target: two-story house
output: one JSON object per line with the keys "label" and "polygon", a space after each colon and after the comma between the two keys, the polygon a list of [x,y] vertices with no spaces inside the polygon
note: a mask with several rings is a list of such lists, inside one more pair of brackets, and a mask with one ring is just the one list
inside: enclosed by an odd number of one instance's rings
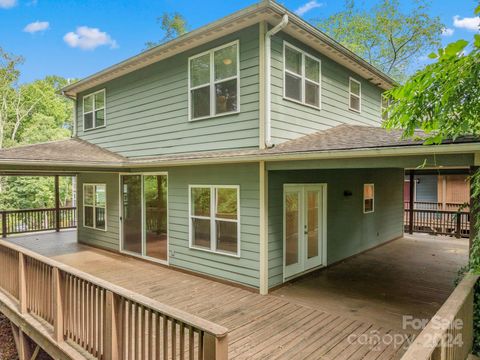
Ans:
{"label": "two-story house", "polygon": [[399,132],[382,130],[382,93],[395,85],[392,79],[277,3],[266,0],[119,63],[64,88],[63,94],[75,101],[75,131],[72,139],[4,150],[0,151],[0,166],[3,172],[76,173],[78,188],[78,241],[83,243],[252,287],[265,294],[268,290],[304,273],[326,266],[401,236],[403,232],[403,193],[404,169],[420,167],[467,168],[478,164],[479,142],[459,141],[436,146],[424,146],[421,141],[402,140]]}

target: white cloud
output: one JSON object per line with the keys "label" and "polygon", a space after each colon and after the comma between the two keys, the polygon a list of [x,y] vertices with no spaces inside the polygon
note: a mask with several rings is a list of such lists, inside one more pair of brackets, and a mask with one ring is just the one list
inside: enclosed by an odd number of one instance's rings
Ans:
{"label": "white cloud", "polygon": [[461,28],[474,31],[478,31],[480,27],[480,17],[471,17],[459,18],[461,17],[457,15],[453,17],[453,25],[458,28]]}
{"label": "white cloud", "polygon": [[92,28],[85,26],[81,26],[77,28],[75,32],[70,32],[64,35],[63,39],[70,47],[79,48],[85,50],[92,50],[100,46],[109,45],[111,49],[118,47],[116,41],[112,39],[110,35],[105,32],[100,31],[98,28]]}
{"label": "white cloud", "polygon": [[17,0],[0,0],[0,8],[2,8],[6,9],[11,8],[17,5]]}
{"label": "white cloud", "polygon": [[44,31],[48,29],[50,24],[46,21],[38,21],[28,24],[23,30],[24,32],[33,33]]}
{"label": "white cloud", "polygon": [[324,6],[324,4],[322,3],[318,3],[317,0],[311,0],[306,3],[298,8],[295,12],[297,15],[302,16],[313,9],[318,8]]}
{"label": "white cloud", "polygon": [[453,35],[455,30],[451,28],[443,28],[442,31],[442,36],[449,37]]}

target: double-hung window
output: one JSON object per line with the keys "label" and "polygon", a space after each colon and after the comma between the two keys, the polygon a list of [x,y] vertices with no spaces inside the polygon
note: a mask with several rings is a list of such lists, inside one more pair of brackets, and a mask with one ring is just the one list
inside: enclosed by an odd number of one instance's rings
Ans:
{"label": "double-hung window", "polygon": [[190,120],[196,120],[223,115],[231,113],[235,113],[239,111],[239,42],[235,41],[189,58],[189,102]]}
{"label": "double-hung window", "polygon": [[105,117],[105,91],[104,89],[88,95],[83,97],[83,122],[84,130],[89,130],[105,126],[106,122]]}
{"label": "double-hung window", "polygon": [[237,256],[239,256],[240,251],[239,198],[239,186],[220,186],[200,185],[198,186],[190,186],[189,193],[190,221],[190,247],[210,251]]}
{"label": "double-hung window", "polygon": [[106,218],[106,184],[84,184],[83,189],[83,203],[84,227],[102,230],[106,230],[107,223]]}
{"label": "double-hung window", "polygon": [[296,48],[291,45],[284,43],[284,98],[302,103],[319,109],[321,104],[320,97],[321,87],[320,82],[321,64],[319,60]]}
{"label": "double-hung window", "polygon": [[349,109],[357,112],[361,112],[361,83],[353,78],[349,78]]}
{"label": "double-hung window", "polygon": [[363,209],[364,213],[370,213],[374,211],[374,199],[375,195],[374,188],[374,184],[364,184],[364,185],[363,204],[364,202]]}

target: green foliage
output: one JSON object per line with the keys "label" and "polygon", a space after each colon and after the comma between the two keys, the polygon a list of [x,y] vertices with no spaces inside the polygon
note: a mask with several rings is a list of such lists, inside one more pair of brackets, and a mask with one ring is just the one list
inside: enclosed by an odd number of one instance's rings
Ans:
{"label": "green foliage", "polygon": [[[54,181],[53,177],[44,177],[40,176],[36,177],[9,176],[0,178],[2,191],[0,191],[0,209],[5,210],[27,209],[34,208],[51,208],[55,207],[54,190]],[[72,197],[72,177],[60,177],[60,206],[70,206]]]}
{"label": "green foliage", "polygon": [[[436,61],[416,73],[403,85],[395,88],[386,94],[392,104],[388,110],[389,118],[384,125],[389,128],[399,128],[403,129],[405,137],[412,137],[417,129],[423,130],[428,135],[425,144],[440,144],[447,138],[454,139],[460,136],[480,136],[480,34],[475,34],[472,43],[462,40],[451,43],[429,56]],[[464,270],[480,273],[480,169],[471,178],[472,198],[477,200],[473,202],[471,222],[474,226],[474,237],[468,267]],[[474,307],[474,353],[480,353],[480,284],[477,283],[475,290]],[[480,13],[480,5],[475,11]]]}
{"label": "green foliage", "polygon": [[[0,47],[0,148],[12,147],[25,144],[30,144],[67,138],[71,136],[73,103],[57,93],[59,90],[69,82],[65,79],[57,76],[48,76],[43,79],[23,84],[18,83],[20,72],[18,66],[22,64],[24,58],[7,53]],[[53,178],[43,177],[0,177],[0,209],[20,209],[46,207],[54,207],[54,189]],[[71,179],[61,182],[61,201],[64,205],[71,197]]]}
{"label": "green foliage", "polygon": [[156,18],[159,25],[164,35],[162,39],[156,42],[150,41],[144,45],[149,49],[162,44],[184,34],[188,31],[187,24],[186,20],[181,14],[176,12],[171,14],[167,12],[164,12],[161,17]]}
{"label": "green foliage", "polygon": [[397,80],[404,80],[408,70],[420,53],[426,54],[440,44],[442,30],[444,26],[438,17],[431,17],[428,1],[424,0],[412,0],[413,4],[412,9],[408,12],[401,12],[401,4],[399,0],[382,0],[376,5],[370,8],[359,7],[354,0],[346,0],[344,10],[318,22],[317,26],[345,46]]}

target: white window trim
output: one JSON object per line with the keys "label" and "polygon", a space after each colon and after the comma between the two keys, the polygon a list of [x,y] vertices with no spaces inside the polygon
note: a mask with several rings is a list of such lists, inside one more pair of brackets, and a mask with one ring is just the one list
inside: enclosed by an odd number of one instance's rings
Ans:
{"label": "white window trim", "polygon": [[[375,210],[375,187],[373,183],[365,183],[363,189],[363,213],[366,214],[373,213]],[[373,190],[372,203],[372,210],[368,211],[366,211],[365,206],[365,200],[367,200],[365,197],[365,187],[367,186],[372,186]]]}
{"label": "white window trim", "polygon": [[[107,213],[107,185],[104,183],[84,183],[83,186],[82,200],[83,214],[83,227],[86,228],[107,232],[107,224],[108,220]],[[105,212],[105,229],[97,228],[95,224],[96,224],[96,216],[95,212],[96,204],[96,186],[104,186],[105,188],[105,208],[104,206]],[[85,187],[88,186],[94,186],[94,204],[93,206],[89,205],[85,205]],[[85,223],[85,208],[86,206],[91,207],[93,207],[93,225],[95,226],[87,226]]]}
{"label": "white window trim", "polygon": [[[357,80],[352,77],[349,77],[349,99],[348,97],[349,105],[349,110],[359,113],[361,113],[362,107],[362,91],[361,82]],[[359,99],[359,109],[352,108],[351,103],[351,97],[352,95],[357,98]],[[351,83],[354,82],[358,84],[359,86],[359,94],[353,94],[351,90]]]}
{"label": "white window trim", "polygon": [[[238,39],[229,43],[216,47],[195,55],[188,58],[188,117],[188,121],[196,121],[236,114],[240,113],[240,43]],[[237,72],[235,76],[215,81],[214,66],[214,52],[233,45],[237,45]],[[218,114],[215,114],[215,84],[227,81],[237,79],[237,110]],[[210,58],[210,76],[209,83],[207,83],[193,87],[191,87],[191,61],[196,58],[206,55],[209,54]],[[192,102],[191,97],[191,92],[196,89],[205,87],[210,86],[210,115],[196,118],[193,118],[192,110],[191,106]]]}
{"label": "white window trim", "polygon": [[[106,89],[104,88],[97,91],[87,94],[85,94],[82,98],[82,113],[83,131],[89,131],[106,127],[107,123],[106,110],[107,104],[106,93]],[[93,100],[93,109],[90,113],[93,113],[93,127],[88,129],[85,128],[85,98],[89,97],[90,96],[94,96],[99,93],[103,93],[104,97],[104,105],[103,109],[104,113],[104,125],[99,126],[95,126],[96,121],[95,117],[95,113],[98,109],[95,109],[95,97]]]}
{"label": "white window trim", "polygon": [[[290,101],[309,107],[313,108],[317,110],[321,110],[322,106],[322,64],[320,59],[298,48],[284,40],[283,45],[283,98],[288,101]],[[296,99],[291,98],[286,95],[286,78],[285,73],[288,73],[296,77],[300,77],[301,79],[302,100],[300,101]],[[285,57],[286,53],[285,48],[289,47],[292,49],[301,53],[302,57],[301,69],[302,73],[301,75],[295,73],[291,71],[286,68],[286,61]],[[312,105],[305,102],[305,82],[309,82],[315,84],[319,86],[319,106]],[[313,60],[319,62],[319,79],[318,83],[306,78],[305,73],[305,57],[308,57]]]}
{"label": "white window trim", "polygon": [[[241,232],[240,217],[240,185],[189,185],[188,190],[188,197],[189,215],[188,219],[189,223],[189,248],[192,249],[223,255],[240,258],[241,254],[241,241],[240,236]],[[227,252],[216,249],[216,232],[215,221],[218,219],[215,217],[216,199],[216,191],[220,188],[232,188],[237,190],[237,220],[220,218],[219,220],[229,222],[237,222],[237,252],[235,253]],[[192,188],[209,188],[211,193],[210,200],[210,217],[192,215]],[[199,247],[193,245],[193,239],[192,218],[210,220],[210,231],[211,235],[210,244],[210,249]]]}

